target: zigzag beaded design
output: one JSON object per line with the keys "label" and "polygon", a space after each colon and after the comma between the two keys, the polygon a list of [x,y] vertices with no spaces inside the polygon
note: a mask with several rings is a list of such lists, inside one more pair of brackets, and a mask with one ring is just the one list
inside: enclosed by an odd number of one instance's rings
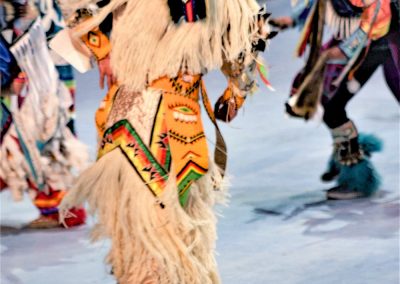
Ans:
{"label": "zigzag beaded design", "polygon": [[201,132],[196,135],[189,137],[183,135],[171,130],[169,130],[169,136],[174,139],[185,144],[191,144],[202,138],[205,138],[205,136],[204,132]]}

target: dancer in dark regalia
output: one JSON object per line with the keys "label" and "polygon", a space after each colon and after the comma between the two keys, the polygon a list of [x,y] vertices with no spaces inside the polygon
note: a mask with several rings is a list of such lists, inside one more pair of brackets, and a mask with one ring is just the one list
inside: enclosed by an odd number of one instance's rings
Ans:
{"label": "dancer in dark regalia", "polygon": [[[310,52],[306,65],[296,77],[292,87],[291,97],[286,105],[287,112],[291,115],[308,119],[315,114],[318,104],[322,104],[324,110],[323,121],[331,131],[334,147],[328,170],[322,176],[322,180],[326,181],[337,180],[337,186],[327,191],[327,197],[333,199],[350,199],[369,196],[379,188],[380,182],[377,174],[370,159],[372,152],[380,150],[382,146],[380,140],[371,135],[363,135],[358,132],[353,121],[348,117],[345,109],[347,104],[366,83],[379,66],[383,67],[386,82],[397,100],[400,100],[400,62],[399,53],[400,43],[399,20],[399,2],[387,0],[337,0],[321,1],[298,1],[292,16],[273,19],[270,23],[282,29],[297,26],[302,28],[302,34],[297,51],[298,56],[302,55],[309,44]],[[334,36],[323,46],[322,40],[326,25]]]}

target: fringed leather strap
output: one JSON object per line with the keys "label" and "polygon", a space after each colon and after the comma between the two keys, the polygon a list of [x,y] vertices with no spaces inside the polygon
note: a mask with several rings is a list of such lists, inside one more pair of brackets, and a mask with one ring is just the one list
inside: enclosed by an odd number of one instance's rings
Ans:
{"label": "fringed leather strap", "polygon": [[222,171],[222,176],[224,176],[226,170],[227,160],[227,147],[221,132],[219,128],[210,102],[208,96],[204,81],[202,79],[201,86],[201,93],[203,104],[208,115],[213,124],[214,124],[216,133],[216,142],[214,154],[214,160],[217,165]]}

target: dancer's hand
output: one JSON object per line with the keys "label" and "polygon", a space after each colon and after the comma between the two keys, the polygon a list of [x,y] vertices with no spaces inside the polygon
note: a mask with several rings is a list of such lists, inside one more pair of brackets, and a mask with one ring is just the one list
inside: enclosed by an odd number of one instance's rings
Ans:
{"label": "dancer's hand", "polygon": [[100,82],[99,82],[101,90],[102,89],[104,89],[104,79],[106,79],[108,88],[111,88],[112,85],[116,83],[116,80],[113,74],[112,75],[112,71],[110,63],[110,57],[108,56],[98,61],[98,65],[100,78]]}
{"label": "dancer's hand", "polygon": [[15,95],[20,95],[25,85],[26,81],[26,77],[24,73],[22,72],[20,72],[17,77],[17,78],[14,79],[12,83],[12,90]]}
{"label": "dancer's hand", "polygon": [[325,52],[327,56],[328,60],[332,60],[333,59],[338,60],[342,60],[347,59],[346,55],[342,52],[340,48],[336,46],[335,46],[326,50]]}
{"label": "dancer's hand", "polygon": [[269,20],[269,24],[274,27],[276,27],[282,30],[284,30],[286,29],[294,26],[294,21],[292,17],[288,16],[284,16],[282,17],[274,18]]}
{"label": "dancer's hand", "polygon": [[245,96],[239,95],[240,94],[235,95],[230,87],[228,87],[224,92],[224,93],[217,101],[214,108],[214,114],[216,118],[220,120],[225,122],[229,122],[233,120],[237,115],[239,110],[242,106],[245,100]]}

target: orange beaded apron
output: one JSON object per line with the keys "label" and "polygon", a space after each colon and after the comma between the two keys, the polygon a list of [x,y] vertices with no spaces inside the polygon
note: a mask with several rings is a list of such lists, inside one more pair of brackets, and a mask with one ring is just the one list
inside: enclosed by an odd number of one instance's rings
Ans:
{"label": "orange beaded apron", "polygon": [[208,146],[201,119],[201,108],[199,102],[201,96],[206,111],[216,128],[216,146],[214,157],[216,164],[224,171],[226,167],[226,145],[216,123],[215,117],[201,75],[180,75],[175,78],[163,77],[151,83],[150,88],[162,91],[161,95],[153,124],[149,143],[145,143],[127,119],[119,120],[105,131],[104,126],[115,96],[119,94],[115,87],[111,88],[96,115],[96,122],[99,134],[103,137],[99,149],[98,158],[119,147],[142,180],[156,197],[160,196],[165,188],[171,169],[171,163],[174,162],[173,173],[176,178],[177,187],[179,192],[179,199],[182,206],[186,204],[191,184],[207,173],[209,165]]}

